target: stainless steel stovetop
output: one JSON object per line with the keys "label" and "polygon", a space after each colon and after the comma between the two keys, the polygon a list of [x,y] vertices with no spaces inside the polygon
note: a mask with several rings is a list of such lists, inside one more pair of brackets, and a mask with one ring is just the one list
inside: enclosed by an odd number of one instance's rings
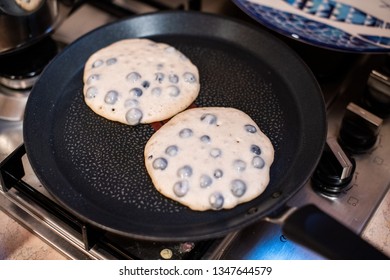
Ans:
{"label": "stainless steel stovetop", "polygon": [[[316,75],[323,90],[328,112],[328,143],[337,159],[338,175],[346,177],[350,176],[351,180],[338,196],[326,195],[314,189],[311,181],[289,202],[289,206],[299,206],[310,203],[314,203],[327,213],[336,218],[356,233],[376,246],[386,254],[390,255],[390,137],[390,127],[389,118],[377,118],[359,106],[371,71],[381,67],[390,60],[387,55],[351,54],[335,53],[305,46],[302,50],[293,42],[287,41],[304,59]],[[108,248],[92,241],[91,233],[82,226],[80,230],[75,226],[61,220],[24,194],[14,189],[5,192],[0,190],[0,209],[24,225],[69,258],[82,259],[143,258],[184,258],[182,257],[209,259],[223,258],[228,259],[322,259],[319,255],[289,240],[282,233],[278,225],[262,221],[241,231],[230,234],[224,238],[199,244],[189,242],[177,244],[144,244],[151,254],[127,255],[117,251],[117,247],[108,242]],[[34,174],[23,151],[22,120],[24,106],[28,96],[28,90],[10,90],[0,85],[0,161],[4,162],[7,157],[13,153],[20,159],[24,170],[23,182],[46,197],[50,197]],[[352,164],[337,142],[345,115],[361,118],[379,132],[374,147],[363,153],[353,155],[351,160],[356,162],[356,169],[350,174]],[[52,38],[61,44],[68,44],[87,32],[101,25],[115,20],[117,17],[91,5],[82,5],[57,29]],[[335,67],[322,71],[318,71],[318,55],[327,55],[334,60],[341,58],[347,61],[344,71],[336,71]],[[226,1],[208,1],[214,4],[203,5],[203,10],[226,14]],[[239,16],[246,19],[241,13],[228,5],[233,16]],[[139,6],[137,12],[148,12],[150,8]],[[129,248],[140,246],[137,244],[128,244]],[[377,78],[375,71],[369,81]],[[127,1],[114,1],[122,5]],[[386,83],[383,77],[379,77],[380,81]],[[314,54],[308,55],[307,48]]]}

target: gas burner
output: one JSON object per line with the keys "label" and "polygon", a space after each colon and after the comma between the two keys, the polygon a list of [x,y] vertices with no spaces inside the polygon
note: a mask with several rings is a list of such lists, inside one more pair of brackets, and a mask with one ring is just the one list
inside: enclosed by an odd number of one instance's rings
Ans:
{"label": "gas burner", "polygon": [[44,68],[58,52],[58,45],[49,37],[45,37],[45,38],[31,46],[0,57],[0,119],[11,121],[20,121],[23,117],[25,105],[29,95],[30,90],[38,79]]}
{"label": "gas burner", "polygon": [[27,89],[31,88],[38,78],[43,69],[58,52],[57,44],[48,36],[27,48],[20,49],[6,55],[0,56],[0,84],[11,89]]}
{"label": "gas burner", "polygon": [[32,87],[38,79],[40,75],[36,75],[29,78],[17,79],[13,76],[12,77],[8,77],[0,76],[0,84],[6,87],[14,89],[27,89]]}

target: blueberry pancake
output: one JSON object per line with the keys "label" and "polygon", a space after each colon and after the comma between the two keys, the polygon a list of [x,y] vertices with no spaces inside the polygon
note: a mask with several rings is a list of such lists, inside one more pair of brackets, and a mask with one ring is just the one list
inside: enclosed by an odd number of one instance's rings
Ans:
{"label": "blueberry pancake", "polygon": [[152,136],[146,144],[144,154],[146,168],[156,189],[164,195],[192,209],[201,211],[210,210],[230,209],[241,203],[249,201],[260,195],[265,189],[269,182],[269,174],[274,155],[274,149],[269,139],[246,113],[233,108],[213,107],[189,109],[176,115],[157,131]]}
{"label": "blueberry pancake", "polygon": [[83,78],[84,84],[83,92],[86,104],[97,114],[108,119],[130,125],[136,125],[142,123],[150,123],[167,119],[188,107],[197,97],[200,89],[198,69],[185,55],[170,45],[159,43],[146,39],[126,39],[114,43],[92,54],[85,65]]}

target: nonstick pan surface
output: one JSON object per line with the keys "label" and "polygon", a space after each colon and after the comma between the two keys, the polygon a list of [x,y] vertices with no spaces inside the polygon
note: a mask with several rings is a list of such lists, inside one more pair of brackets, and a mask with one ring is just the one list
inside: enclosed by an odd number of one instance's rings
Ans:
{"label": "nonstick pan surface", "polygon": [[[34,170],[42,183],[61,205],[84,221],[113,233],[140,239],[165,241],[196,240],[216,237],[241,228],[261,219],[282,207],[290,197],[298,191],[308,179],[317,163],[322,151],[326,134],[326,119],[323,99],[319,88],[310,71],[288,47],[269,34],[242,22],[214,15],[192,12],[161,12],[132,17],[103,27],[91,32],[65,48],[46,68],[31,92],[26,108],[24,123],[24,138],[27,155]],[[82,84],[83,66],[92,53],[118,40],[132,37],[143,37],[170,44],[181,51],[199,68],[201,88],[199,96],[193,104],[198,107],[215,106],[234,107],[248,113],[269,137],[275,148],[275,159],[271,169],[271,178],[269,186],[263,194],[252,201],[230,210],[197,212],[164,197],[155,190],[144,166],[143,150],[147,141],[154,132],[153,125],[129,126],[104,119],[93,112],[83,103]]]}

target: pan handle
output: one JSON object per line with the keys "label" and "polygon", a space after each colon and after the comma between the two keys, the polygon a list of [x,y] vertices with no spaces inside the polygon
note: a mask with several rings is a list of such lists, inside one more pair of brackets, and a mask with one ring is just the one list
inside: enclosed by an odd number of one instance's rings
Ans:
{"label": "pan handle", "polygon": [[[280,220],[282,220],[282,231],[289,239],[315,251],[320,254],[329,259],[342,260],[379,260],[383,259],[387,260],[390,258],[357,235],[348,228],[312,204],[310,204],[296,209],[290,208]],[[267,220],[272,221],[272,219]]]}

